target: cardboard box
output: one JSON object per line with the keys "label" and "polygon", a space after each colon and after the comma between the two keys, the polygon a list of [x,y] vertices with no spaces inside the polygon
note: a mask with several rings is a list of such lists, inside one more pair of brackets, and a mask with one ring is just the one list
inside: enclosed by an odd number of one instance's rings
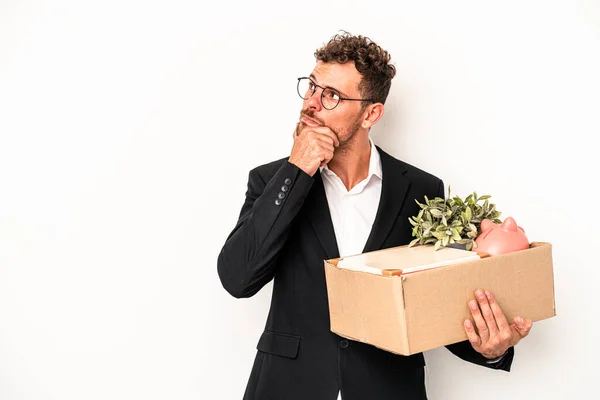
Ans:
{"label": "cardboard box", "polygon": [[[514,315],[520,315],[535,322],[555,316],[554,285],[552,253],[552,244],[543,242],[532,242],[529,249],[485,258],[480,258],[396,276],[392,274],[380,275],[337,267],[340,259],[324,260],[332,332],[347,338],[366,343],[397,354],[409,355],[465,340],[467,340],[462,321],[472,317],[466,303],[474,298],[474,291],[481,288],[492,292],[510,324]],[[395,270],[402,269],[402,259],[393,255],[397,247],[345,258],[368,256],[381,269]]]}

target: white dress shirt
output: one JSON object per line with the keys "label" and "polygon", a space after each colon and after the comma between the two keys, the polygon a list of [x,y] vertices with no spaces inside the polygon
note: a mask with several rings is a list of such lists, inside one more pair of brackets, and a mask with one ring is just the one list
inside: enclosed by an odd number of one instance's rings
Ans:
{"label": "white dress shirt", "polygon": [[382,170],[380,156],[371,139],[371,151],[368,174],[366,178],[348,191],[339,177],[326,166],[321,167],[321,174],[330,212],[340,257],[353,255],[362,253],[374,222],[380,199],[382,184]]}
{"label": "white dress shirt", "polygon": [[[370,138],[371,150],[368,174],[366,178],[348,191],[338,176],[326,166],[320,168],[324,187],[330,211],[332,221],[340,256],[348,256],[362,253],[372,228],[379,204],[382,186],[382,170],[380,156],[372,140]],[[341,400],[341,395],[339,391],[337,400]]]}

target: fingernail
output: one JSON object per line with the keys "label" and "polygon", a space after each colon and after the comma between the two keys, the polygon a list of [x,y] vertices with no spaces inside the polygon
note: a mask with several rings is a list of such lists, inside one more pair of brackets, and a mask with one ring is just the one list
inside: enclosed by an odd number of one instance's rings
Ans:
{"label": "fingernail", "polygon": [[522,325],[524,323],[524,319],[523,318],[519,316],[518,318],[517,316],[517,323]]}
{"label": "fingernail", "polygon": [[482,291],[481,290],[477,290],[476,293],[477,297],[483,300],[484,299],[484,295]]}
{"label": "fingernail", "polygon": [[485,294],[488,300],[491,302],[493,301],[492,294],[488,291],[486,291]]}
{"label": "fingernail", "polygon": [[473,300],[469,302],[469,305],[472,310],[476,310],[477,308],[477,303]]}
{"label": "fingernail", "polygon": [[472,325],[470,320],[465,320],[464,324],[466,328],[470,328],[468,329],[472,328]]}

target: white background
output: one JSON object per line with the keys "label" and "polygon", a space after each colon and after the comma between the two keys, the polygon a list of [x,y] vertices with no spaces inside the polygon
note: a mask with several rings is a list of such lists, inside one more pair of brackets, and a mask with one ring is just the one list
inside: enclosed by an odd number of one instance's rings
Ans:
{"label": "white background", "polygon": [[600,239],[597,138],[600,132],[600,2],[593,0],[519,1],[382,1],[222,2],[117,0],[89,1],[0,0],[0,400],[191,399],[241,399],[269,307],[271,285],[249,300],[235,300],[222,289],[216,273],[216,258],[226,237],[235,224],[244,196],[249,168],[290,154],[291,136],[302,103],[295,92],[296,77],[308,74],[314,66],[313,52],[341,28],[370,37],[389,50],[398,69],[383,118],[373,131],[373,139],[391,154],[440,176],[456,195],[490,194],[505,218],[512,215],[532,239],[553,243],[557,317],[536,323],[529,337],[518,345],[512,373],[496,372],[463,362],[443,348],[427,352],[427,386],[430,399],[577,398],[576,393],[597,393],[599,349],[597,295],[600,273],[593,255]]}

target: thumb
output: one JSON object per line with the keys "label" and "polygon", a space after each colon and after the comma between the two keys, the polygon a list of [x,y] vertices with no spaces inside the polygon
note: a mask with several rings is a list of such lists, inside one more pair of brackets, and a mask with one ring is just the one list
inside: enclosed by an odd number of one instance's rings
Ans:
{"label": "thumb", "polygon": [[529,332],[532,326],[532,322],[519,316],[515,316],[514,318],[514,322],[513,326],[514,328],[521,337],[525,337]]}

